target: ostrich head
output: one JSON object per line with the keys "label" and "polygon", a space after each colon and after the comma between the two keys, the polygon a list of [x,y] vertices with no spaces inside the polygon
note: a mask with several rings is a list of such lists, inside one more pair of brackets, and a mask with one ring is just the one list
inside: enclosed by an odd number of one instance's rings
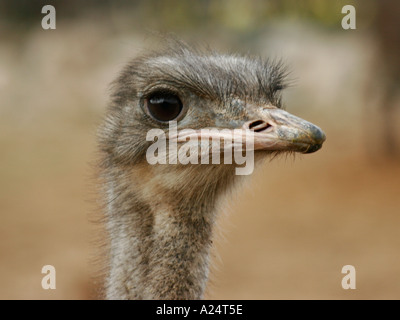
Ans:
{"label": "ostrich head", "polygon": [[[256,161],[276,152],[293,152],[310,153],[320,149],[325,139],[324,133],[314,125],[281,109],[281,92],[285,87],[285,72],[282,64],[239,56],[200,52],[179,43],[176,48],[144,55],[135,59],[128,64],[114,83],[112,98],[105,122],[100,132],[100,147],[102,154],[102,174],[106,198],[106,218],[110,241],[110,254],[106,293],[108,298],[145,299],[157,298],[176,299],[202,298],[208,272],[208,260],[214,222],[216,201],[235,181],[235,164],[150,164],[145,154],[153,142],[147,140],[149,130],[158,129],[166,132],[167,142],[174,142],[178,147],[185,142],[185,136],[178,133],[184,129],[193,129],[190,135],[202,139],[201,129],[216,129],[207,138],[223,138],[222,129],[236,130],[254,133],[254,149]],[[178,134],[173,138],[167,133],[171,121],[176,121]],[[172,150],[167,148],[166,155],[170,157]],[[227,152],[227,148],[221,148],[222,153]]]}

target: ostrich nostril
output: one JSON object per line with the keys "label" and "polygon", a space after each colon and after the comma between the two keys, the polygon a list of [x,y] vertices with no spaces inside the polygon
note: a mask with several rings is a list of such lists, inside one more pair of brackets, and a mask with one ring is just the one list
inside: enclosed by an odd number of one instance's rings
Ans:
{"label": "ostrich nostril", "polygon": [[256,132],[260,132],[265,130],[273,126],[270,125],[270,124],[262,120],[257,120],[253,121],[248,124],[248,128],[253,131]]}

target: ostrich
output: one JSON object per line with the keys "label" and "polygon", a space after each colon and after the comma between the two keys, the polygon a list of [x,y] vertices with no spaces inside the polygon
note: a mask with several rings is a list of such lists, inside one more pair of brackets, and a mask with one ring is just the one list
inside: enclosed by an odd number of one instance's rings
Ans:
{"label": "ostrich", "polygon": [[[143,54],[129,62],[113,84],[111,97],[104,122],[99,131],[100,168],[104,198],[105,223],[109,238],[105,295],[107,299],[202,299],[209,271],[209,260],[213,231],[220,200],[241,177],[235,174],[235,164],[149,164],[146,158],[146,151],[152,142],[146,140],[147,131],[155,128],[167,131],[170,121],[177,121],[178,130],[189,128],[197,131],[203,128],[234,129],[254,132],[254,155],[256,162],[276,153],[287,152],[311,153],[320,149],[326,135],[316,126],[282,110],[280,91],[286,87],[286,72],[281,63],[272,61],[233,55],[222,55],[210,51],[195,49],[181,43],[175,43],[166,49]],[[213,134],[218,138],[218,132]]]}

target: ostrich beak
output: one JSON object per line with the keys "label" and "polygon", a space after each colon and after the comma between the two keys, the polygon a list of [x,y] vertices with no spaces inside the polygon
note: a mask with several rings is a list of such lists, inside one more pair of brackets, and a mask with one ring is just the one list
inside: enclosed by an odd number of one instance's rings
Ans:
{"label": "ostrich beak", "polygon": [[[196,144],[198,139],[206,139],[207,142],[210,139],[230,141],[233,137],[232,144],[225,144],[223,148],[230,150],[236,146],[243,147],[248,150],[281,151],[292,151],[304,153],[311,153],[320,149],[326,138],[324,132],[318,127],[281,109],[264,109],[261,118],[245,122],[241,127],[233,130],[233,134],[229,131],[218,131],[218,127],[216,131],[204,129],[198,130],[183,130],[169,136],[169,138],[178,142],[186,142],[188,138],[196,138]],[[253,140],[250,149],[246,141],[247,137],[250,132]],[[221,150],[218,144],[215,151]]]}
{"label": "ostrich beak", "polygon": [[254,150],[284,151],[292,151],[304,153],[311,153],[320,149],[326,138],[325,134],[320,128],[309,122],[293,115],[281,109],[264,109],[262,118],[246,122],[243,126],[243,129],[251,129],[254,133]]}

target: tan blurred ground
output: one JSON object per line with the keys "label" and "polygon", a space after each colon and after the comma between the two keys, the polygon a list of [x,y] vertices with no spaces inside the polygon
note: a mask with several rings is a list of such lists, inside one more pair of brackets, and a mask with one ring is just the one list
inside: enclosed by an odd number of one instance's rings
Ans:
{"label": "tan blurred ground", "polygon": [[[322,150],[315,154],[277,159],[264,165],[229,205],[220,223],[224,239],[217,241],[217,256],[207,299],[326,298],[400,299],[400,164],[380,155],[378,135],[380,128],[374,101],[368,94],[371,44],[368,38],[354,34],[323,33],[312,26],[280,25],[262,35],[245,50],[263,55],[283,55],[290,64],[298,84],[287,92],[285,99],[288,110],[317,124],[326,131],[327,141]],[[151,42],[146,35],[133,33],[115,34],[104,29],[100,24],[72,22],[59,25],[54,33],[36,29],[19,39],[4,39],[0,45],[0,299],[92,299],[90,277],[94,269],[89,263],[94,246],[90,242],[92,230],[88,217],[96,208],[91,164],[95,155],[95,132],[107,101],[107,86],[127,59]],[[44,291],[41,287],[41,267],[46,264],[55,265],[57,272],[57,290]],[[357,289],[352,291],[341,290],[341,267],[348,264],[355,265],[357,272]],[[206,40],[217,48],[225,50],[241,47],[215,37]]]}

